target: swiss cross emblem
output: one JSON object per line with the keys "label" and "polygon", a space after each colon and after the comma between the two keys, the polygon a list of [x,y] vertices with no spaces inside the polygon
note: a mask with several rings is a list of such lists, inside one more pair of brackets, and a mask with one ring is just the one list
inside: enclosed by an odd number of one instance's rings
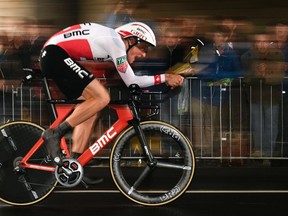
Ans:
{"label": "swiss cross emblem", "polygon": [[128,62],[127,61],[126,56],[121,56],[123,57],[120,57],[116,59],[117,65],[117,70],[120,72],[125,73],[128,66]]}

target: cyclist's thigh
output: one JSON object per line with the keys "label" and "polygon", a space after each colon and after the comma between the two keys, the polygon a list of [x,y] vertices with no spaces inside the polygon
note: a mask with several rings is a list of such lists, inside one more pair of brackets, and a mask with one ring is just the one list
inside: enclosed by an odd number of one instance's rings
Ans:
{"label": "cyclist's thigh", "polygon": [[83,91],[86,87],[95,77],[87,70],[83,66],[79,64],[70,57],[61,47],[54,45],[50,45],[45,47],[40,58],[40,62],[42,73],[48,77],[53,79],[59,88],[65,95],[67,97],[73,99],[80,97]]}

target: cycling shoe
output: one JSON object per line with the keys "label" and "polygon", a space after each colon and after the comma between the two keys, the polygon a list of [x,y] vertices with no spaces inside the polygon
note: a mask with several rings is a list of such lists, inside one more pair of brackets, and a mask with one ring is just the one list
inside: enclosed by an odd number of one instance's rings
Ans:
{"label": "cycling shoe", "polygon": [[43,132],[42,137],[44,140],[46,144],[48,151],[49,154],[52,158],[55,164],[61,166],[63,165],[62,156],[60,146],[60,142],[61,138],[58,133],[56,133],[52,130],[51,129],[47,129],[47,130]]}

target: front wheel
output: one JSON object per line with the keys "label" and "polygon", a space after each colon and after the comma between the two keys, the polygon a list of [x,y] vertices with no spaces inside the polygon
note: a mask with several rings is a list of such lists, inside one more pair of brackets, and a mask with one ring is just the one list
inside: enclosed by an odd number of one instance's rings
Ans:
{"label": "front wheel", "polygon": [[145,151],[141,145],[133,127],[126,129],[118,138],[112,150],[110,160],[110,166],[112,177],[120,192],[133,201],[139,204],[147,206],[157,206],[169,203],[181,196],[189,186],[194,174],[195,166],[195,160],[194,155],[190,141],[176,128],[166,123],[157,121],[147,121],[141,123],[141,127],[148,143],[151,151],[156,162],[153,166],[149,163]]}
{"label": "front wheel", "polygon": [[[44,130],[45,129],[35,124],[30,122],[19,121],[8,123],[0,127],[0,200],[8,204],[13,205],[21,206],[34,204],[42,200],[52,192],[57,182],[53,172],[48,172],[32,169],[15,170],[19,162],[27,153],[40,137]],[[28,161],[34,164],[51,166],[53,163],[47,159],[48,152],[46,146],[42,145],[32,156]]]}

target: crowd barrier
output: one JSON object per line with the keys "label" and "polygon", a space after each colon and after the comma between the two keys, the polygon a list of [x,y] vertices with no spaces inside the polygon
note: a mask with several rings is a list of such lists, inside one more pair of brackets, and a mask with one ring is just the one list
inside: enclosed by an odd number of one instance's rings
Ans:
{"label": "crowd barrier", "polygon": [[[194,78],[190,78],[186,79],[185,86],[180,89],[163,94],[149,96],[152,102],[159,103],[160,109],[160,113],[158,117],[153,117],[173,124],[181,129],[188,138],[193,142],[196,158],[201,159],[213,159],[224,162],[235,162],[243,164],[249,159],[276,159],[287,159],[288,153],[287,145],[288,141],[287,127],[288,117],[287,111],[288,103],[286,77],[279,86],[269,86],[268,96],[263,100],[258,101],[259,116],[258,123],[260,124],[255,125],[254,118],[255,112],[252,98],[255,90],[245,83],[241,76],[228,84],[220,85],[218,89],[219,104],[213,108],[211,104],[203,110],[203,98],[195,98],[192,93],[194,84],[198,81],[199,91],[199,95],[201,95],[202,84],[200,79]],[[11,86],[7,87],[3,84],[0,99],[2,103],[0,109],[0,123],[3,124],[9,121],[20,120],[33,121],[47,128],[51,122],[49,115],[49,111],[43,90],[39,84],[22,84],[17,86]],[[94,138],[102,134],[114,121],[115,115],[106,107],[95,127]],[[108,87],[113,100],[127,97],[127,92],[124,88]],[[198,112],[198,123],[193,122],[197,117],[197,113],[193,115],[192,104],[196,102],[200,104]],[[107,149],[100,154],[99,157],[108,157],[111,148],[107,145]],[[261,95],[268,90],[262,91],[261,84],[258,90]],[[277,90],[280,98],[276,100],[274,95]],[[278,113],[274,114],[274,110],[275,105],[279,108]],[[258,128],[258,141],[256,138],[256,130],[253,124]],[[269,116],[268,120],[263,117],[264,111]],[[267,146],[272,151],[263,152]],[[214,121],[207,121],[207,115]],[[266,129],[259,126],[266,123]],[[257,144],[259,152],[254,149]],[[206,118],[199,118],[205,114]],[[209,87],[212,91],[213,86]]]}

